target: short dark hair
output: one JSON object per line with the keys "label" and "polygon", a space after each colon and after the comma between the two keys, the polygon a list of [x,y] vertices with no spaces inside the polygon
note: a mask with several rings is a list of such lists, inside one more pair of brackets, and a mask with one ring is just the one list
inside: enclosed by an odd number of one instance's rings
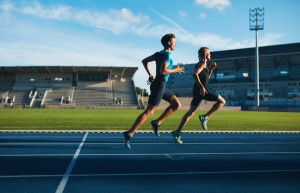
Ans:
{"label": "short dark hair", "polygon": [[161,38],[161,42],[164,47],[165,48],[169,46],[168,44],[169,40],[170,42],[172,38],[175,38],[175,35],[171,33],[165,35]]}
{"label": "short dark hair", "polygon": [[210,49],[207,47],[201,47],[198,51],[198,55],[202,58],[206,57],[205,56],[205,51]]}

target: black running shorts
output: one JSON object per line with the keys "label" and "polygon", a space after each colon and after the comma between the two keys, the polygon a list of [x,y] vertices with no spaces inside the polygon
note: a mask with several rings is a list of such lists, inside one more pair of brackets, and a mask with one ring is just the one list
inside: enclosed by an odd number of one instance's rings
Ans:
{"label": "black running shorts", "polygon": [[167,82],[164,80],[154,80],[151,85],[150,88],[151,93],[149,97],[148,104],[152,105],[157,106],[159,105],[162,99],[168,102],[170,101],[170,100],[174,95],[174,93],[170,90],[166,88],[166,86]]}
{"label": "black running shorts", "polygon": [[210,92],[207,93],[203,96],[201,95],[200,90],[194,87],[193,92],[193,98],[191,102],[191,105],[198,107],[200,104],[202,100],[211,101],[218,101],[219,94],[218,96],[217,94]]}

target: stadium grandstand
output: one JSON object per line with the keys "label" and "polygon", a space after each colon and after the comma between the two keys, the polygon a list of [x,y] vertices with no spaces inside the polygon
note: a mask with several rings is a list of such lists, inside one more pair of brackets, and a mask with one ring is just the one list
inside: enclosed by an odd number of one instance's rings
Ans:
{"label": "stadium grandstand", "polygon": [[78,108],[82,107],[87,108],[114,107],[135,108],[139,107],[138,96],[137,98],[133,77],[138,68],[136,67],[112,67],[90,66],[2,66],[0,69],[0,107],[7,108],[11,107],[16,108],[20,108],[24,107],[29,108]]}
{"label": "stadium grandstand", "polygon": [[[136,93],[133,77],[138,68],[136,67],[112,67],[90,66],[2,66],[0,69],[0,108],[85,108],[143,108],[147,103],[147,98],[140,98]],[[218,66],[212,75],[210,81],[210,89],[223,96],[227,101],[225,109],[281,111],[300,111],[300,43],[278,45],[259,47],[260,77],[260,106],[258,110],[255,106],[255,79],[256,67],[255,48],[249,48],[211,52],[213,61],[217,62]],[[168,82],[168,86],[180,99],[183,109],[187,109],[189,105],[192,95],[192,88],[194,81],[192,75],[196,63],[184,64],[186,71],[184,74],[172,74]],[[209,109],[212,105],[209,101],[200,105],[200,109]],[[163,103],[159,106],[162,108],[169,104]]]}
{"label": "stadium grandstand", "polygon": [[[300,111],[300,43],[294,43],[292,44],[287,44],[259,47],[260,83],[260,110],[289,111]],[[212,60],[216,62],[218,66],[212,75],[209,83],[210,89],[223,96],[227,101],[226,106],[241,106],[243,110],[250,110],[255,109],[255,94],[256,88],[255,83],[256,63],[255,48],[250,48],[211,52]],[[169,78],[168,87],[179,97],[192,97],[192,86],[194,82],[192,75],[196,63],[184,64],[186,71],[183,75],[175,74]]]}

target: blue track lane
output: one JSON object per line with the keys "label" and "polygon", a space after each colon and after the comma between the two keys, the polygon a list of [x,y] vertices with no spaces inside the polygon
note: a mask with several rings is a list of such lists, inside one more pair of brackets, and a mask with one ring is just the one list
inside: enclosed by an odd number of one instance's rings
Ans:
{"label": "blue track lane", "polygon": [[106,193],[116,192],[175,193],[180,192],[253,193],[296,193],[300,192],[300,133],[184,133],[182,137],[184,144],[180,145],[174,142],[170,133],[163,133],[158,137],[151,133],[137,133],[131,141],[132,149],[128,151],[123,142],[123,137],[121,133],[88,133],[85,140],[83,140],[86,133],[31,133],[0,133],[0,192],[23,193],[57,192],[59,186],[63,178],[66,179],[65,185],[60,187],[60,191],[66,193],[97,192]]}

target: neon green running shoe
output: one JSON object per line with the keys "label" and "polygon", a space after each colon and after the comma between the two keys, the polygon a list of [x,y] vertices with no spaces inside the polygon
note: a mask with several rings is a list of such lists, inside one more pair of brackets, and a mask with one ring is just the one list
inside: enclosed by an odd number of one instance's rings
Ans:
{"label": "neon green running shoe", "polygon": [[208,130],[207,125],[208,119],[204,117],[206,116],[204,115],[199,115],[199,119],[201,123],[201,125],[204,130]]}
{"label": "neon green running shoe", "polygon": [[179,134],[177,130],[173,130],[175,131],[172,131],[172,135],[174,139],[174,141],[178,143],[178,144],[182,144],[183,142],[181,139],[180,132]]}

